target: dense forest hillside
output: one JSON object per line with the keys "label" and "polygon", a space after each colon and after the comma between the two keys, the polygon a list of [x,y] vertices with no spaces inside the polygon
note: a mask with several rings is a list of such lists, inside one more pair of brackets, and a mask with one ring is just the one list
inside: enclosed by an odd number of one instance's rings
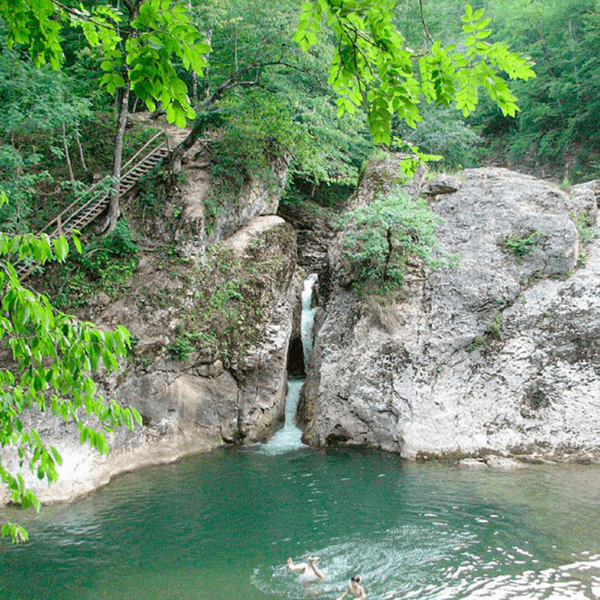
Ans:
{"label": "dense forest hillside", "polygon": [[[205,115],[203,129],[220,132],[213,151],[214,177],[228,180],[225,185],[236,185],[249,174],[265,168],[269,155],[282,152],[291,157],[291,175],[286,195],[290,203],[307,193],[330,202],[335,191],[342,193],[356,183],[362,165],[374,148],[362,107],[337,118],[336,92],[328,82],[328,67],[334,51],[333,41],[325,37],[304,53],[293,40],[300,7],[296,1],[254,3],[244,0],[216,1],[192,3],[192,26],[206,43],[206,61],[200,76],[185,68],[186,57],[176,58],[171,66],[186,84],[191,103]],[[493,101],[481,96],[479,106],[467,117],[441,103],[421,106],[423,120],[408,128],[403,118],[393,120],[394,134],[430,153],[445,157],[433,169],[452,169],[488,164],[516,167],[572,183],[596,177],[598,170],[597,118],[595,85],[598,77],[598,10],[594,0],[510,0],[488,0],[474,3],[474,9],[484,8],[492,33],[484,40],[504,43],[531,59],[537,77],[511,83],[520,109],[515,118],[505,116]],[[0,89],[0,183],[12,199],[2,218],[3,228],[10,231],[37,230],[84,185],[112,172],[119,89],[114,93],[119,72],[96,47],[90,47],[74,21],[63,33],[64,63],[57,73],[50,64],[34,65],[25,44],[6,46],[9,33],[4,26]],[[464,44],[462,0],[404,0],[396,4],[396,24],[417,57],[437,39],[444,44]],[[124,160],[149,134],[129,120],[125,130]],[[141,86],[127,97],[129,113],[147,110]],[[85,2],[89,11],[101,3]]]}

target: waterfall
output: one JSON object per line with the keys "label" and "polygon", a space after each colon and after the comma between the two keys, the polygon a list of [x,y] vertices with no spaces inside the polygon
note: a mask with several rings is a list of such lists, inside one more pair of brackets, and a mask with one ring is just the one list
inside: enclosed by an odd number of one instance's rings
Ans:
{"label": "waterfall", "polygon": [[[262,446],[262,451],[268,454],[281,454],[304,446],[301,440],[302,432],[295,424],[295,419],[299,395],[305,379],[291,377],[288,381],[288,388],[285,406],[285,418],[284,425],[268,443]],[[317,274],[310,274],[304,282],[302,294],[301,333],[304,355],[305,368],[308,368],[313,341],[313,326],[316,309],[311,309],[313,288],[317,280]]]}
{"label": "waterfall", "polygon": [[302,294],[301,332],[301,336],[303,347],[305,369],[308,369],[313,343],[314,318],[316,312],[316,308],[311,308],[312,302],[313,289],[319,275],[312,273],[305,279]]}
{"label": "waterfall", "polygon": [[288,380],[288,390],[286,398],[285,413],[285,420],[284,425],[267,444],[261,445],[261,451],[267,454],[281,454],[301,447],[304,445],[301,440],[302,432],[295,424],[295,418],[297,403],[304,380],[296,378]]}

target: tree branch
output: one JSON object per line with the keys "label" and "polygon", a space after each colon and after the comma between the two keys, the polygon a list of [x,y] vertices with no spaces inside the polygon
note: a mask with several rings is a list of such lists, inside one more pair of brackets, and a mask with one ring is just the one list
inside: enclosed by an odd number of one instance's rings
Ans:
{"label": "tree branch", "polygon": [[424,31],[426,36],[430,42],[430,43],[434,44],[434,41],[429,31],[424,17],[423,2],[422,0],[419,0],[419,5],[420,15]]}
{"label": "tree branch", "polygon": [[118,34],[119,30],[117,26],[112,26],[106,23],[101,21],[97,21],[92,17],[88,11],[84,11],[71,7],[66,6],[57,0],[50,0],[54,5],[63,10],[76,19],[86,21],[100,28],[107,29],[114,32]]}

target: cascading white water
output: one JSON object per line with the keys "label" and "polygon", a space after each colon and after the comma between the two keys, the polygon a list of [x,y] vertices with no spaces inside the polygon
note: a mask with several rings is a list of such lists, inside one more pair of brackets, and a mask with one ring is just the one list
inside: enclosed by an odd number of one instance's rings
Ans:
{"label": "cascading white water", "polygon": [[281,454],[304,446],[301,440],[302,432],[295,424],[295,418],[297,403],[304,379],[290,379],[288,382],[288,390],[286,398],[285,419],[284,425],[268,443],[260,446],[261,453],[272,455]]}
{"label": "cascading white water", "polygon": [[[295,418],[300,391],[304,383],[304,379],[294,378],[288,380],[288,390],[286,398],[284,425],[268,443],[262,446],[262,450],[268,454],[281,454],[304,446],[301,440],[302,431],[295,425]],[[310,353],[312,349],[314,318],[316,309],[311,308],[313,289],[318,277],[316,274],[310,274],[305,281],[302,294],[301,330],[301,336],[303,345],[305,368],[307,368],[310,358]]]}
{"label": "cascading white water", "polygon": [[302,294],[301,332],[301,336],[303,347],[305,369],[308,369],[313,343],[314,318],[316,312],[316,308],[312,308],[312,303],[313,289],[319,275],[312,273],[305,279]]}

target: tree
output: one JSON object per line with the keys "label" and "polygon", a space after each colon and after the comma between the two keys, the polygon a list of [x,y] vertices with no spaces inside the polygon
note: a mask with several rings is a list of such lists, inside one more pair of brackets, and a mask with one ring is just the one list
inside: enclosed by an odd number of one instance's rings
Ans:
{"label": "tree", "polygon": [[[75,141],[79,150],[79,158],[85,171],[86,167],[78,133],[80,124],[91,115],[89,102],[78,94],[76,82],[64,72],[53,72],[50,67],[37,69],[27,57],[18,56],[16,52],[5,49],[0,55],[0,187],[10,193],[11,203],[0,218],[0,223],[4,230],[28,231],[26,219],[32,210],[30,201],[36,192],[36,184],[52,180],[51,174],[43,171],[40,166],[45,149],[55,164],[58,159],[64,160],[70,183],[74,183],[75,177],[70,148]],[[33,144],[29,141],[36,135],[41,143]]]}
{"label": "tree", "polygon": [[[489,20],[468,5],[463,17],[465,38],[462,46],[433,43],[417,52],[410,48],[398,27],[396,0],[311,0],[303,4],[295,39],[304,51],[316,46],[325,21],[333,42],[329,82],[338,93],[338,117],[363,105],[367,110],[370,129],[375,143],[390,144],[392,118],[395,114],[413,128],[421,118],[419,103],[424,100],[448,106],[452,104],[466,116],[478,103],[480,89],[485,89],[504,114],[513,116],[519,108],[503,77],[526,79],[534,75],[525,59],[509,51],[506,45],[487,42]],[[157,102],[162,104],[169,121],[184,125],[194,114],[183,75],[176,70],[179,61],[185,69],[198,73],[205,67],[209,45],[200,42],[192,23],[190,9],[201,15],[209,37],[224,23],[233,30],[232,52],[234,69],[211,90],[211,78],[204,81],[206,94],[199,106],[199,113],[216,104],[230,89],[259,84],[258,79],[267,67],[286,61],[260,58],[244,62],[241,57],[245,50],[237,35],[244,26],[244,16],[227,18],[228,4],[241,4],[206,0],[197,4],[172,0],[127,0],[115,7],[105,4],[83,9],[75,6],[74,0],[16,0],[11,7],[0,7],[0,14],[8,22],[8,45],[20,44],[27,47],[37,63],[49,62],[57,68],[62,58],[61,33],[65,24],[82,28],[89,43],[102,54],[101,66],[106,71],[100,82],[108,91],[119,95],[119,118],[116,137],[113,175],[115,180],[110,209],[110,228],[114,226],[119,211],[118,192],[122,146],[129,96],[133,94],[151,109]],[[205,118],[201,113],[189,137],[179,150],[189,147],[198,135]],[[254,54],[269,46],[267,35],[253,47]],[[275,23],[278,10],[269,5],[270,14],[263,21]],[[285,52],[286,41],[278,43]]]}
{"label": "tree", "polygon": [[[249,0],[237,0],[222,17],[222,25],[213,27],[210,76],[205,82],[206,94],[200,104],[204,110],[208,105],[221,114],[224,127],[245,123],[263,130],[271,140],[271,150],[287,156],[289,161],[289,174],[312,184],[344,181],[355,185],[361,164],[373,147],[370,141],[364,113],[337,118],[334,96],[326,78],[328,64],[334,50],[329,40],[323,40],[308,52],[303,52],[292,39],[297,25],[298,0],[266,0],[259,5]],[[256,148],[262,147],[259,139]]]}
{"label": "tree", "polygon": [[451,108],[428,105],[420,108],[422,119],[413,130],[401,121],[394,118],[392,132],[394,136],[418,147],[421,151],[431,155],[436,155],[443,157],[432,165],[434,170],[444,172],[478,166],[480,158],[482,154],[483,138],[476,127],[472,127],[459,115]]}
{"label": "tree", "polygon": [[375,291],[384,290],[388,287],[401,285],[405,278],[407,261],[418,259],[428,266],[443,266],[451,263],[450,257],[445,256],[438,244],[435,233],[435,227],[442,220],[427,207],[424,200],[412,200],[401,187],[395,187],[389,194],[370,203],[347,212],[341,220],[340,225],[344,230],[342,237],[342,249],[345,262],[343,279],[348,284],[358,285],[362,289],[374,287]]}
{"label": "tree", "polygon": [[[307,74],[309,61],[320,55],[326,56],[330,63],[327,101],[311,112],[312,124],[319,122],[313,115],[318,114],[322,123],[331,121],[323,109],[330,106],[330,86],[338,92],[337,117],[341,118],[365,108],[374,143],[386,145],[392,143],[392,122],[398,118],[414,128],[422,118],[420,103],[424,101],[456,108],[464,115],[470,114],[478,103],[480,91],[484,89],[506,115],[514,116],[519,109],[505,79],[528,79],[535,76],[526,59],[510,51],[505,44],[487,42],[489,21],[480,10],[475,12],[469,5],[465,10],[461,43],[453,45],[430,41],[418,51],[412,50],[398,27],[412,28],[414,21],[398,24],[398,2],[365,0],[314,0],[303,4],[294,38],[309,58],[304,63],[292,54],[283,34],[279,36],[277,45],[272,45],[267,22],[275,32],[280,25],[271,13],[282,14],[267,3],[261,8],[252,7],[252,13],[264,11],[254,28],[254,39],[244,34],[249,23],[256,23],[241,8],[243,1],[233,3],[238,13],[218,13],[224,27],[233,30],[223,46],[221,28],[211,21],[212,45],[210,79],[206,81],[206,94],[198,106],[199,118],[195,121],[187,138],[173,154],[176,160],[206,129],[207,119],[203,111],[214,109],[231,90],[256,86],[272,90],[276,85],[278,99],[284,98],[286,86],[278,85],[278,74],[285,73],[284,79],[291,93],[286,99],[288,106],[295,104],[292,94],[298,94],[297,105],[316,106],[314,95],[320,93],[316,84],[304,98],[300,86],[289,86],[297,73]],[[305,166],[323,174],[322,163],[306,160]],[[223,61],[223,47],[229,48],[231,61]],[[303,121],[306,112],[297,114],[293,126]],[[319,134],[326,132],[326,127],[318,126]],[[252,48],[252,59],[244,59]],[[221,68],[228,64],[225,74]]]}
{"label": "tree", "polygon": [[204,56],[210,47],[201,41],[184,6],[174,0],[125,0],[114,7],[109,4],[100,4],[88,10],[81,8],[78,2],[50,0],[15,0],[9,4],[0,2],[0,14],[8,28],[8,46],[12,48],[16,44],[26,47],[37,65],[49,63],[57,70],[63,60],[62,31],[67,25],[81,28],[87,41],[101,56],[101,68],[105,72],[99,83],[110,93],[118,95],[118,119],[115,137],[113,169],[114,184],[111,195],[108,228],[113,229],[120,212],[118,198],[124,134],[128,113],[129,97],[132,92],[153,111],[158,103],[164,107],[168,121],[183,126],[196,115],[189,100],[186,84],[175,68],[180,61],[185,69],[201,72],[206,64]]}
{"label": "tree", "polygon": [[515,123],[505,124],[492,111],[486,122],[489,131],[504,124],[511,159],[522,163],[525,156],[533,163],[544,162],[566,171],[570,180],[596,176],[600,158],[599,111],[597,90],[600,77],[600,62],[597,55],[600,45],[598,3],[594,0],[538,0],[531,2],[512,0],[508,3],[495,0],[488,2],[501,36],[530,54],[536,65],[537,78],[528,85],[519,84],[516,88],[524,110]]}
{"label": "tree", "polygon": [[[117,357],[124,357],[130,344],[129,333],[122,327],[106,332],[54,309],[46,297],[23,287],[18,278],[13,262],[31,259],[43,264],[49,260],[64,261],[70,248],[65,237],[53,240],[28,234],[12,235],[0,232],[0,289],[3,295],[0,310],[0,338],[3,342],[2,363],[12,365],[0,368],[0,448],[11,446],[18,454],[20,466],[26,466],[41,479],[51,482],[57,479],[57,465],[61,465],[61,457],[55,448],[47,445],[35,429],[27,426],[23,416],[26,411],[51,412],[55,417],[76,423],[83,443],[88,443],[103,453],[109,451],[103,430],[122,425],[133,428],[135,422],[141,423],[140,415],[133,409],[122,408],[113,400],[107,401],[98,391],[92,375],[102,367],[109,371],[118,369]],[[40,508],[40,503],[27,487],[21,474],[9,471],[0,458],[0,480],[11,492],[13,501],[25,507]],[[0,530],[1,537],[9,535],[15,541],[27,539],[27,534],[21,526],[7,522]],[[0,206],[6,205],[7,197],[0,193]],[[78,237],[72,237],[74,244],[79,249]],[[100,430],[92,423],[95,417],[99,422]]]}

